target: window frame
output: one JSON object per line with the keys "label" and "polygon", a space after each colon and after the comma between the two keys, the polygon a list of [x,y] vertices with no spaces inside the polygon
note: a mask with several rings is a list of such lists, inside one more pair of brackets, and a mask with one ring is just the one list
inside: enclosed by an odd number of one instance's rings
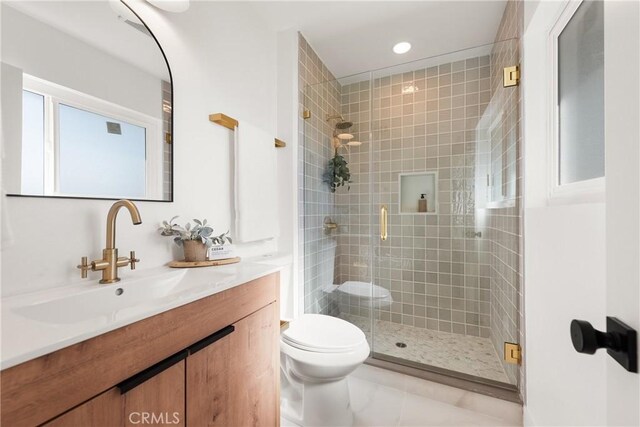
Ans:
{"label": "window frame", "polygon": [[144,199],[163,199],[163,163],[162,119],[153,117],[105,100],[23,73],[23,85],[22,90],[38,94],[44,97],[44,133],[45,155],[44,174],[45,178],[43,196],[94,198],[113,198],[117,196],[109,194],[67,194],[59,191],[59,105],[61,104],[145,128],[145,190]]}
{"label": "window frame", "polygon": [[604,202],[606,186],[606,169],[605,176],[566,184],[560,184],[560,149],[559,126],[559,102],[558,89],[559,85],[558,66],[559,61],[558,38],[569,22],[582,4],[584,0],[568,0],[550,31],[548,41],[549,65],[549,95],[550,109],[548,136],[549,149],[548,196],[549,205],[597,202]]}

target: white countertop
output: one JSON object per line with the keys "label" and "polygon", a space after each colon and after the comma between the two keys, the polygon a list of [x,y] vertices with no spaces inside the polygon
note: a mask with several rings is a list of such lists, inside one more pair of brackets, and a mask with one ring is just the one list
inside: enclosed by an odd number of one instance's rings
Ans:
{"label": "white countertop", "polygon": [[[167,267],[123,272],[121,282],[109,285],[100,285],[96,275],[83,281],[43,291],[4,298],[0,301],[1,307],[1,330],[0,369],[5,369],[144,319],[279,271],[281,266],[243,261],[237,264],[208,268],[174,269]],[[118,288],[123,291],[117,296]]]}

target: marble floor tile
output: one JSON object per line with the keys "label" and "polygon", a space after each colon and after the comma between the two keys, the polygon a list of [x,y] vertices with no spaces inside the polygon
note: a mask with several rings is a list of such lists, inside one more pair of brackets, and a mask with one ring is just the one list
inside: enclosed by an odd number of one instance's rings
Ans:
{"label": "marble floor tile", "polygon": [[280,427],[302,427],[290,421],[283,417],[281,417],[280,422]]}
{"label": "marble floor tile", "polygon": [[398,389],[384,386],[376,383],[360,379],[355,376],[349,379],[349,384],[351,400],[351,405],[354,412],[354,426],[363,427],[386,426],[397,426],[400,418],[404,395],[402,391]]}
{"label": "marble floor tile", "polygon": [[405,393],[401,415],[398,426],[508,426],[513,425],[509,421],[451,405],[425,398],[421,396]]}
{"label": "marble floor tile", "polygon": [[465,392],[464,396],[456,404],[456,406],[495,417],[499,417],[506,420],[511,423],[516,424],[521,422],[522,418],[522,406],[516,403],[493,398],[489,396],[471,392]]}
{"label": "marble floor tile", "polygon": [[[510,382],[503,368],[502,362],[490,340],[491,339],[437,331],[394,323],[380,320],[376,320],[373,325],[374,333],[371,333],[372,325],[370,318],[345,314],[341,314],[340,317],[356,325],[364,331],[374,352],[415,362],[505,383]],[[407,347],[401,348],[395,344],[399,342],[405,343]]]}
{"label": "marble floor tile", "polygon": [[[522,426],[522,410],[521,405],[478,394],[379,368],[367,365],[362,365],[348,377],[351,402],[354,413],[354,426],[381,427],[424,426]],[[296,425],[283,419],[282,427],[306,427]]]}

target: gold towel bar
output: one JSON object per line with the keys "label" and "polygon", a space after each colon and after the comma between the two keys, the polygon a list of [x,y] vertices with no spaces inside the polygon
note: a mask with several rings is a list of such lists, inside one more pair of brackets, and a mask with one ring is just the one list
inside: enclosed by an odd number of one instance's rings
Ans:
{"label": "gold towel bar", "polygon": [[[237,120],[225,115],[221,113],[209,114],[209,120],[215,123],[225,127],[231,130],[235,130],[236,127],[239,126],[239,122]],[[281,148],[286,147],[286,143],[278,138],[275,138],[275,148]]]}

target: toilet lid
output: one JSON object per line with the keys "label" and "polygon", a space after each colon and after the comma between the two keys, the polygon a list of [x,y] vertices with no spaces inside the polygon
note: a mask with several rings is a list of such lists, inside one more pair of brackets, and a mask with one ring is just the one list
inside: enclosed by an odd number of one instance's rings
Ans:
{"label": "toilet lid", "polygon": [[282,334],[282,340],[293,347],[308,351],[330,353],[350,351],[365,342],[366,338],[363,332],[356,326],[344,320],[326,315],[314,314],[305,314],[290,322],[288,328]]}
{"label": "toilet lid", "polygon": [[390,291],[380,286],[369,283],[358,281],[347,281],[336,288],[341,292],[364,298],[380,299],[389,298],[390,294]]}

